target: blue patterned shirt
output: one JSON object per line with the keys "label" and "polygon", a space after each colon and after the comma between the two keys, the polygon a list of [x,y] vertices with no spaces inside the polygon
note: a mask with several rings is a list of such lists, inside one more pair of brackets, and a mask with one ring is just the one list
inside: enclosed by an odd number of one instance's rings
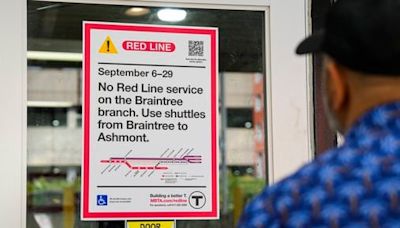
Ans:
{"label": "blue patterned shirt", "polygon": [[237,227],[243,228],[260,227],[349,227],[359,228],[366,227],[400,227],[400,102],[382,105],[373,109],[360,118],[346,134],[344,146],[328,151],[300,169],[294,174],[267,188],[250,202],[245,209]]}

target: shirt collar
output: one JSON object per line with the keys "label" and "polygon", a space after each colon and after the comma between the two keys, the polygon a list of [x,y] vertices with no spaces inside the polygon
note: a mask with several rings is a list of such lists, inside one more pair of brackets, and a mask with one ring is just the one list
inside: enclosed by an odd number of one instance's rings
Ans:
{"label": "shirt collar", "polygon": [[368,111],[364,114],[357,120],[346,134],[345,137],[346,143],[348,143],[364,137],[372,137],[375,135],[374,132],[385,131],[400,131],[400,101],[398,101],[377,106]]}

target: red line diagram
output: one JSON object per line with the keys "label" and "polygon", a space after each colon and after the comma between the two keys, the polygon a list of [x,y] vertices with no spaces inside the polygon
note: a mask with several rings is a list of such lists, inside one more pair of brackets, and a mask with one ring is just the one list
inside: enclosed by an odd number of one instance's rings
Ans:
{"label": "red line diagram", "polygon": [[112,157],[105,160],[101,160],[100,163],[109,164],[102,172],[103,175],[108,169],[109,172],[113,171],[117,171],[121,165],[126,167],[130,170],[128,174],[132,171],[148,171],[146,170],[154,171],[152,173],[157,170],[167,170],[169,169],[168,165],[185,164],[202,164],[202,157],[199,155],[189,155],[195,149],[188,149],[184,150],[182,147],[180,150],[171,150],[168,148],[158,157],[128,157],[132,150],[127,153],[124,157]]}

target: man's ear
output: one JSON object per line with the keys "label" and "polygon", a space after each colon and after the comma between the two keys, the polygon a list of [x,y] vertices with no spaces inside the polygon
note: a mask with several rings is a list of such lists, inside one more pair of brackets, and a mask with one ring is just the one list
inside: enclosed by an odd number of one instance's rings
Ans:
{"label": "man's ear", "polygon": [[326,65],[327,74],[328,90],[329,95],[332,109],[337,112],[342,110],[344,107],[347,101],[349,91],[348,90],[348,86],[347,84],[345,71],[336,63],[333,61],[329,61]]}

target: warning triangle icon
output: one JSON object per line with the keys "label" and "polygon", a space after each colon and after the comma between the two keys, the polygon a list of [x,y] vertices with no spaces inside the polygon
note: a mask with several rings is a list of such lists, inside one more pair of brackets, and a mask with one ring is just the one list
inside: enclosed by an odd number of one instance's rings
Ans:
{"label": "warning triangle icon", "polygon": [[107,36],[105,40],[100,48],[98,52],[100,53],[107,54],[117,54],[118,52],[115,46],[110,37],[111,36]]}

